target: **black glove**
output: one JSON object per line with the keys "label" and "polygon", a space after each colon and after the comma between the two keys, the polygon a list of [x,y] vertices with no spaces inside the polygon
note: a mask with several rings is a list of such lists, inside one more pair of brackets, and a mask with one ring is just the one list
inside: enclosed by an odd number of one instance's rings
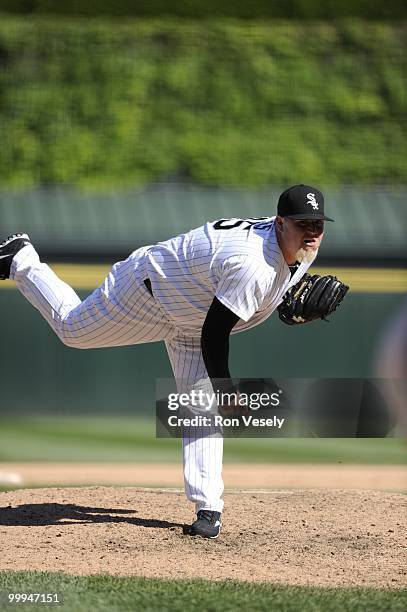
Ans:
{"label": "black glove", "polygon": [[285,323],[291,325],[306,323],[318,319],[322,319],[326,320],[326,316],[334,312],[341,302],[346,294],[349,288],[335,277],[330,275],[324,276],[305,274],[303,278],[285,294],[282,302],[278,307],[279,318]]}

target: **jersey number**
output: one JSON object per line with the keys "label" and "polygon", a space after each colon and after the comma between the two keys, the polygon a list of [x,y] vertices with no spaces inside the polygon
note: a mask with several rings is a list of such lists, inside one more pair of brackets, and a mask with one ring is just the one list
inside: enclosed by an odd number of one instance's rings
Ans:
{"label": "jersey number", "polygon": [[262,220],[266,219],[268,217],[259,217],[261,218],[238,219],[239,220],[229,219],[223,219],[219,220],[214,223],[213,228],[217,230],[225,230],[232,229],[237,227],[242,226],[241,229],[248,230],[253,226],[258,224]]}

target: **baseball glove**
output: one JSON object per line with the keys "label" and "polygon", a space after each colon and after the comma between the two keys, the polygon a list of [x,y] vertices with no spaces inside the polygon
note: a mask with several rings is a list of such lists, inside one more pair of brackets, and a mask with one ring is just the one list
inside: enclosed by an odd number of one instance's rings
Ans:
{"label": "baseball glove", "polygon": [[302,324],[318,319],[322,319],[327,320],[326,317],[335,311],[345,296],[349,288],[335,277],[330,275],[324,276],[305,274],[303,278],[287,292],[278,308],[279,317],[285,323],[289,325]]}

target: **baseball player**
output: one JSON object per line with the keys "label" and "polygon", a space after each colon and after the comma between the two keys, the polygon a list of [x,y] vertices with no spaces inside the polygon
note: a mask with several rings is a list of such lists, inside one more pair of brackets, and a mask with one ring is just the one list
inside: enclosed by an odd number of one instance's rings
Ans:
{"label": "baseball player", "polygon": [[[102,284],[82,302],[73,289],[60,279],[39,257],[26,234],[14,234],[0,244],[0,279],[13,279],[18,289],[39,311],[63,343],[80,349],[118,346],[161,341],[165,343],[179,392],[185,384],[190,388],[203,381],[217,378],[230,379],[228,361],[229,335],[249,329],[265,321],[282,302],[285,294],[302,279],[317,254],[323,236],[325,220],[333,221],[324,215],[324,197],[318,189],[301,184],[287,189],[279,198],[276,216],[258,219],[220,219],[168,240],[137,249],[126,260],[115,264]],[[195,506],[197,517],[190,529],[190,534],[213,538],[219,535],[223,505],[222,457],[224,440],[217,430],[206,436],[186,430],[183,437],[184,480],[186,496]],[[293,322],[303,322],[303,317],[295,316]]]}

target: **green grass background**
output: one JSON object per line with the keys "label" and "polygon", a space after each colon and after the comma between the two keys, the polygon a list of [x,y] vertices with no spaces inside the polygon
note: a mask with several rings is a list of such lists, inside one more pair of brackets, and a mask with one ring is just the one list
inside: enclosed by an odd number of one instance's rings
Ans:
{"label": "green grass background", "polygon": [[[36,417],[2,418],[0,429],[0,461],[103,461],[110,462],[127,461],[159,463],[160,462],[180,462],[181,444],[180,439],[155,439],[155,419],[134,417],[63,417],[40,416]],[[401,438],[363,439],[334,438],[330,439],[301,438],[281,439],[229,439],[225,441],[225,462],[246,462],[330,463],[407,464],[407,445]]]}
{"label": "green grass background", "polygon": [[[0,572],[0,587],[4,600],[8,592],[58,593],[63,599],[62,605],[53,605],[52,609],[81,612],[116,611],[186,611],[233,611],[239,609],[247,611],[291,611],[300,610],[304,612],[355,612],[359,611],[392,612],[404,612],[407,606],[407,590],[398,590],[363,588],[348,588],[344,589],[278,586],[269,584],[244,584],[233,581],[221,582],[213,582],[197,580],[177,581],[137,578],[116,578],[107,576],[73,577],[61,573],[23,572]],[[6,610],[17,609],[42,610],[49,607],[30,604],[23,606],[3,606]]]}
{"label": "green grass background", "polygon": [[81,20],[46,17],[25,18],[2,16],[0,23],[1,72],[0,183],[5,188],[24,189],[56,185],[85,190],[124,190],[175,176],[200,185],[261,188],[298,182],[326,185],[396,185],[405,183],[407,138],[405,115],[406,83],[406,23],[400,20],[390,23],[347,19],[306,22],[302,20],[255,20],[248,22],[224,18],[201,20],[153,19]]}

